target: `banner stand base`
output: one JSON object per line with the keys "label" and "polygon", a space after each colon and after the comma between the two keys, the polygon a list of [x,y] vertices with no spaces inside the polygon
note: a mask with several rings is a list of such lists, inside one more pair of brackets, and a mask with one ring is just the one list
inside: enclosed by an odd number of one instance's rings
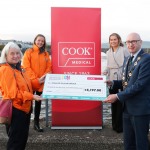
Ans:
{"label": "banner stand base", "polygon": [[51,126],[51,129],[102,129],[102,126]]}

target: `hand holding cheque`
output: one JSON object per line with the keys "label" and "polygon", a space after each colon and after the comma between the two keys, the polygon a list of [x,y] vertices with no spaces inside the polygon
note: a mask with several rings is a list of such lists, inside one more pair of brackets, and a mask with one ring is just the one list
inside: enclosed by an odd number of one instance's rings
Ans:
{"label": "hand holding cheque", "polygon": [[[109,103],[113,103],[117,100],[118,100],[117,94],[111,94],[102,102]],[[109,88],[110,87],[113,85],[113,81],[107,80],[105,82]]]}

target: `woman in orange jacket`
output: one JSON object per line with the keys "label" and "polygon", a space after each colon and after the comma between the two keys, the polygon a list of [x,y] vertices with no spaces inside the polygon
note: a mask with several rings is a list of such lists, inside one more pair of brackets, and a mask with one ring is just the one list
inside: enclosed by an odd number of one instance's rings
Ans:
{"label": "woman in orange jacket", "polygon": [[[39,101],[43,99],[38,95],[33,95],[32,88],[32,86],[35,86],[33,82],[31,82],[25,71],[20,67],[20,63],[22,55],[21,51],[17,44],[13,43],[14,42],[10,42],[3,48],[1,56],[0,75],[0,89],[3,99],[4,100],[11,99],[12,101],[13,106],[12,111],[12,118],[11,123],[8,127],[10,128],[6,127],[7,133],[9,137],[7,145],[7,150],[24,150],[27,142],[29,129],[30,121],[31,110],[32,100],[34,100]],[[39,79],[39,82],[42,84],[44,81],[44,76]]]}
{"label": "woman in orange jacket", "polygon": [[[45,51],[46,45],[46,40],[44,36],[40,34],[39,34],[35,37],[33,47],[26,50],[24,55],[23,58],[23,63],[22,63],[28,74],[30,78],[36,85],[33,90],[35,91],[37,95],[41,95],[43,90],[43,85],[45,84],[40,84],[39,79],[40,78],[44,75],[51,72],[51,61],[48,52]],[[39,102],[35,101],[34,116],[34,129],[39,132],[43,132],[43,130],[40,126],[39,123],[39,119],[41,108],[41,101]]]}

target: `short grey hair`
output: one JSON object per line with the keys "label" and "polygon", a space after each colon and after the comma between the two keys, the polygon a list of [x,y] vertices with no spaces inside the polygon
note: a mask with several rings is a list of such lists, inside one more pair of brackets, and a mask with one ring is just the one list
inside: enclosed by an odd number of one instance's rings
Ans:
{"label": "short grey hair", "polygon": [[22,54],[21,50],[17,44],[13,42],[8,42],[4,47],[2,51],[1,56],[0,63],[6,63],[7,61],[6,62],[6,57],[11,47],[12,48],[19,50],[21,58],[23,57],[23,52]]}

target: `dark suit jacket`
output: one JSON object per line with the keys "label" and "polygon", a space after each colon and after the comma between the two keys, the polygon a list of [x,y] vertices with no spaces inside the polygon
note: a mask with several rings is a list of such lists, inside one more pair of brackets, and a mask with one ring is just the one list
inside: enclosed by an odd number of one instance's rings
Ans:
{"label": "dark suit jacket", "polygon": [[[127,71],[127,64],[126,62],[129,60],[126,60],[125,64],[123,71],[124,77],[124,82],[125,82],[129,83],[127,85],[122,92],[118,93],[117,94],[120,101],[125,105],[127,110],[129,114],[134,115],[145,115],[150,114],[150,54],[145,53],[143,52],[145,51],[141,50],[136,58],[132,64],[130,71],[130,76],[128,76],[129,74]],[[121,80],[119,81],[114,81],[114,88],[119,88],[122,86],[122,82]]]}

